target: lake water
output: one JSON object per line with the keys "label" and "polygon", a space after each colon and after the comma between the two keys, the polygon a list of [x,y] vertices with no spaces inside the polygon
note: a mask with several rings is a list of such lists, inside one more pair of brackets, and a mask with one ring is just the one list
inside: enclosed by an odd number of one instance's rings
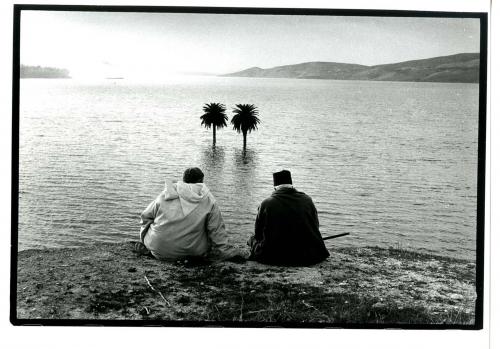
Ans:
{"label": "lake water", "polygon": [[[272,192],[272,173],[283,168],[291,170],[295,187],[309,194],[317,205],[322,235],[350,232],[350,236],[328,241],[328,247],[373,245],[398,246],[437,254],[475,259],[478,113],[478,84],[466,84],[273,79],[190,77],[162,83],[142,83],[117,80],[84,83],[72,80],[25,79],[21,80],[19,200],[19,249],[82,246],[97,241],[117,241],[138,238],[139,215],[163,188],[165,180],[180,180],[185,167],[198,166],[205,172],[205,181],[218,201],[233,243],[243,247],[252,230],[258,204]],[[242,154],[242,136],[229,127],[217,132],[217,147],[212,150],[212,131],[199,126],[202,107],[207,101],[227,104],[229,119],[235,103],[253,103],[259,108],[261,123],[257,132],[249,134],[247,155]]]}

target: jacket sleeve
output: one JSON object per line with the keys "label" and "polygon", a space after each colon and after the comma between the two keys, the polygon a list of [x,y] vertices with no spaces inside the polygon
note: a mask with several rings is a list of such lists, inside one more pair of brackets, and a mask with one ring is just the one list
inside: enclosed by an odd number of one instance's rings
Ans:
{"label": "jacket sleeve", "polygon": [[144,238],[149,228],[149,226],[153,223],[156,216],[157,210],[158,212],[159,203],[157,199],[156,199],[150,203],[140,216],[141,220],[140,225],[141,223],[140,234],[140,239],[144,244]]}
{"label": "jacket sleeve", "polygon": [[239,250],[231,246],[228,241],[228,238],[221,212],[217,204],[215,202],[207,218],[207,228],[208,236],[214,249],[219,258],[224,259],[228,259],[241,254]]}
{"label": "jacket sleeve", "polygon": [[316,208],[313,202],[312,207],[314,219],[314,222],[317,228],[319,229],[319,222],[318,213]]}
{"label": "jacket sleeve", "polygon": [[263,247],[265,243],[265,238],[264,234],[266,218],[266,214],[265,210],[262,204],[258,207],[258,211],[255,223],[255,231],[254,235],[251,239],[251,243],[250,247],[251,251],[251,259],[258,259],[262,256],[263,252]]}

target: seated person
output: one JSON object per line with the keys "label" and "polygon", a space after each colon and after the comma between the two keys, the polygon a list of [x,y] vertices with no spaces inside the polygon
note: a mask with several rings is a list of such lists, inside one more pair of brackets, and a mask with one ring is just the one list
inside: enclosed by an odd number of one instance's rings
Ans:
{"label": "seated person", "polygon": [[329,255],[321,236],[319,229],[319,222],[316,208],[311,198],[304,193],[296,190],[292,185],[291,172],[284,170],[273,174],[275,190],[270,197],[264,200],[259,207],[255,225],[255,235],[248,241],[251,251],[250,260],[254,260],[262,263],[275,265],[306,266],[318,263],[326,259]]}
{"label": "seated person", "polygon": [[244,260],[243,253],[229,245],[224,223],[221,213],[214,197],[203,182],[204,174],[199,168],[187,168],[184,173],[183,180],[176,183],[167,184],[165,189],[144,211],[141,215],[140,243],[136,244],[136,251],[145,255],[149,250],[153,256],[162,260],[178,260],[187,257],[205,257],[209,254],[221,259],[231,259],[235,261]]}

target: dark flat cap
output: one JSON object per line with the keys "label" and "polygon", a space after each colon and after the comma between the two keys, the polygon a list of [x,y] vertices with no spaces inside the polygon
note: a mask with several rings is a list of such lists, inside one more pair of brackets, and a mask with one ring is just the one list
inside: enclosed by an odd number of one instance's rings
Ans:
{"label": "dark flat cap", "polygon": [[292,184],[292,180],[290,171],[286,170],[282,170],[273,174],[273,178],[274,184],[275,187],[282,184]]}

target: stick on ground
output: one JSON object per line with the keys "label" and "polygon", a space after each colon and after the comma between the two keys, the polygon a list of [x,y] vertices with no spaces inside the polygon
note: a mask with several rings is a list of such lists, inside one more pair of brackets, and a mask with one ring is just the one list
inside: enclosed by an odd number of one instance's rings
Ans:
{"label": "stick on ground", "polygon": [[166,299],[161,292],[155,289],[150,282],[146,275],[144,275],[144,277],[148,285],[153,291],[158,293],[164,301],[166,304],[170,306],[170,303]]}

